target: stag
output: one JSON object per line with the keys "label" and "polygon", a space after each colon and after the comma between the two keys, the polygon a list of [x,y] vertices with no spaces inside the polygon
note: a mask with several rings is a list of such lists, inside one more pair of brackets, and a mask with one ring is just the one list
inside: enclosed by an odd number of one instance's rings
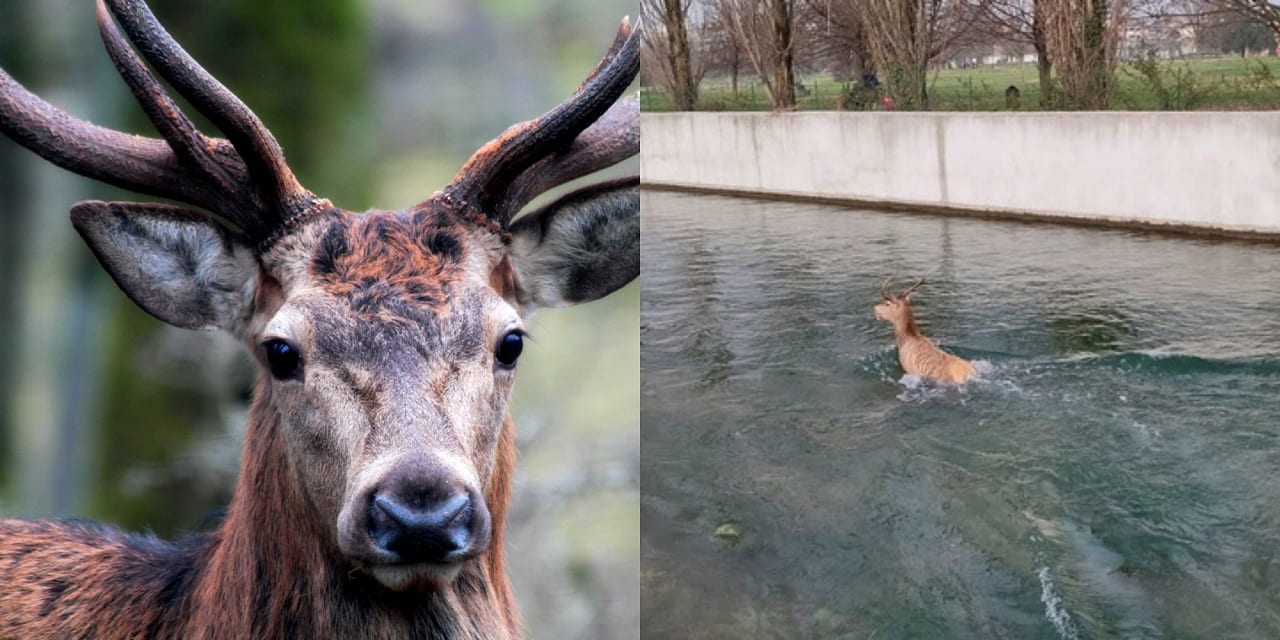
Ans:
{"label": "stag", "polygon": [[[173,544],[80,521],[0,521],[0,636],[20,638],[514,638],[520,629],[504,565],[503,540],[515,457],[514,428],[507,405],[524,339],[523,320],[535,307],[573,305],[605,296],[634,279],[639,272],[638,176],[586,187],[513,221],[514,214],[546,190],[639,153],[638,99],[621,97],[638,72],[638,38],[625,18],[607,54],[572,97],[539,118],[513,126],[473,155],[450,184],[419,204],[402,211],[346,212],[299,186],[273,136],[243,103],[194,61],[165,31],[142,0],[97,0],[97,20],[108,53],[161,139],[132,136],[81,121],[35,96],[0,70],[0,131],[59,167],[109,184],[188,205],[87,201],[72,206],[71,222],[119,287],[150,315],[180,328],[225,330],[245,343],[259,364],[239,476],[225,519],[215,531]],[[158,80],[168,83],[226,137],[207,137],[185,116]]]}
{"label": "stag", "polygon": [[905,372],[939,382],[964,383],[976,375],[975,369],[970,362],[943,351],[919,331],[910,303],[910,295],[925,283],[925,278],[921,278],[907,289],[894,293],[889,291],[890,280],[886,279],[881,287],[883,300],[873,308],[877,319],[893,323],[899,362]]}

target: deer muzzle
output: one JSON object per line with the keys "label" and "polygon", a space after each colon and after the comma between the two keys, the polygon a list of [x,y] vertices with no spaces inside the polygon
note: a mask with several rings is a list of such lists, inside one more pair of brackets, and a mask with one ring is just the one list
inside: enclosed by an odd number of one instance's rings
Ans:
{"label": "deer muzzle", "polygon": [[360,566],[389,588],[400,590],[418,582],[437,587],[452,580],[463,562],[487,551],[491,535],[491,518],[483,495],[448,464],[429,459],[419,459],[388,468],[380,477],[352,495],[339,518],[339,542],[344,552],[355,565]]}
{"label": "deer muzzle", "polygon": [[488,530],[488,512],[482,499],[473,499],[468,490],[439,492],[427,487],[403,493],[373,493],[369,510],[367,526],[369,535],[379,550],[396,556],[401,563],[447,563],[461,559],[477,547],[483,547],[487,544]]}

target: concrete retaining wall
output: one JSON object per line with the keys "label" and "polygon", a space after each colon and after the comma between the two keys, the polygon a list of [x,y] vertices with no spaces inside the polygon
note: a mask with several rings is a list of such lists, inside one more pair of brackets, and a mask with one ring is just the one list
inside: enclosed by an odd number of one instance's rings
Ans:
{"label": "concrete retaining wall", "polygon": [[798,113],[647,113],[642,115],[641,180],[658,185],[848,201],[852,203],[926,207],[1021,216],[1065,217],[1097,222],[1158,224],[1199,229],[1280,235],[1280,112],[1228,113],[868,113],[802,112]]}

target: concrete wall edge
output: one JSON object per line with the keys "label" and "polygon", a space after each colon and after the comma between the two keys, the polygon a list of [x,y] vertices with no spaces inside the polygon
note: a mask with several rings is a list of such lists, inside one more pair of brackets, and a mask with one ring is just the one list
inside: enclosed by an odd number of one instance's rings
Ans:
{"label": "concrete wall edge", "polygon": [[666,191],[742,197],[764,200],[823,204],[904,214],[965,217],[1037,224],[1064,224],[1105,229],[1143,231],[1174,235],[1236,240],[1269,244],[1280,244],[1280,230],[1253,227],[1179,223],[1054,212],[972,207],[902,200],[879,200],[851,197],[807,194],[798,192],[720,187],[675,182],[642,180],[642,188]]}

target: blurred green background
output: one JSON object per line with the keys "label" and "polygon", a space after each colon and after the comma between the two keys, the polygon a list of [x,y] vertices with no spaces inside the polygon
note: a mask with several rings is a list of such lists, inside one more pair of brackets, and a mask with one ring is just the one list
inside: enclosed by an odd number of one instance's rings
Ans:
{"label": "blurred green background", "polygon": [[[0,139],[0,366],[0,514],[19,517],[83,516],[169,537],[204,528],[228,498],[236,472],[254,366],[231,337],[171,329],[138,310],[116,289],[72,230],[67,218],[70,205],[80,199],[140,199],[54,168],[6,139]],[[150,5],[179,42],[255,110],[275,134],[304,186],[347,209],[402,208],[424,199],[448,181],[472,151],[511,124],[543,113],[575,89],[609,44],[621,15],[638,13],[632,0],[369,0],[153,0]],[[531,638],[637,638],[639,554],[638,465],[639,366],[638,289],[634,283],[610,298],[578,308],[540,311],[530,323],[535,339],[521,361],[514,404],[521,453],[507,545],[517,597]],[[0,0],[0,65],[47,100],[97,124],[155,136],[117,76],[98,38],[91,0]],[[634,158],[607,175],[637,173]]]}

